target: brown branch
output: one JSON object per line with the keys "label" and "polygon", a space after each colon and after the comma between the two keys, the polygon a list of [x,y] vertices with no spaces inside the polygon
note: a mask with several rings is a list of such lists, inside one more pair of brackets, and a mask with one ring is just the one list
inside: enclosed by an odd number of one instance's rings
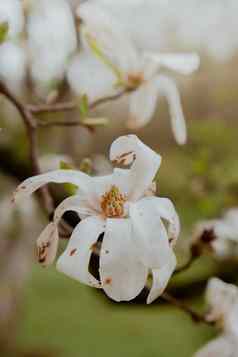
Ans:
{"label": "brown branch", "polygon": [[165,292],[164,292],[161,297],[164,301],[173,305],[183,311],[191,317],[193,321],[197,323],[201,323],[201,322],[209,325],[211,326],[215,325],[212,322],[207,319],[206,315],[201,314],[195,311],[189,306],[183,302],[177,299],[173,296]]}
{"label": "brown branch", "polygon": [[[94,131],[94,128],[79,121],[60,121],[58,120],[46,122],[39,120],[34,116],[37,114],[71,111],[77,108],[77,103],[73,102],[58,103],[50,105],[24,105],[14,96],[2,82],[0,82],[0,93],[8,99],[17,109],[24,123],[29,141],[29,157],[32,168],[32,175],[38,175],[41,173],[38,154],[37,132],[37,128],[40,127],[65,126],[65,127],[78,126],[86,127],[89,131]],[[47,186],[46,186],[40,190],[40,191],[44,208],[49,216],[50,216],[54,209],[53,200]],[[89,105],[89,109],[95,109],[96,107],[118,99],[128,93],[128,89],[114,95],[98,99]]]}
{"label": "brown branch", "polygon": [[189,260],[183,265],[175,270],[173,275],[176,275],[180,273],[184,272],[189,269],[198,258],[200,256],[196,256],[192,254],[191,253]]}
{"label": "brown branch", "polygon": [[[27,105],[27,109],[33,114],[41,114],[48,113],[65,112],[72,111],[76,109],[77,109],[78,105],[76,102],[71,101],[71,102],[58,103],[54,104],[32,105],[31,104]],[[93,110],[94,109],[99,106],[116,100],[122,97],[128,93],[128,90],[124,90],[114,95],[101,98],[93,102],[89,105],[89,109]],[[82,125],[82,123],[76,122],[78,123],[74,125]]]}
{"label": "brown branch", "polygon": [[[22,119],[25,126],[27,135],[29,140],[29,157],[32,167],[32,174],[37,175],[41,173],[40,168],[38,156],[37,141],[37,122],[33,115],[31,111],[18,100],[8,89],[3,83],[0,83],[0,93],[8,99],[15,107],[18,111]],[[51,196],[47,187],[47,186],[40,190],[43,205],[48,215],[53,211],[53,205]]]}

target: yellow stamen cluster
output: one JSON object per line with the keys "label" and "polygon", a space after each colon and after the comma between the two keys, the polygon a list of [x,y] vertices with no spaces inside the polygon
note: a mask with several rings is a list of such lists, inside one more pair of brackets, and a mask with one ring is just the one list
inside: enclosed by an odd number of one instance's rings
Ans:
{"label": "yellow stamen cluster", "polygon": [[125,212],[124,211],[124,205],[126,201],[126,196],[120,193],[120,191],[117,187],[113,185],[110,190],[110,191],[106,192],[102,197],[101,204],[101,208],[105,216],[110,218],[123,217]]}

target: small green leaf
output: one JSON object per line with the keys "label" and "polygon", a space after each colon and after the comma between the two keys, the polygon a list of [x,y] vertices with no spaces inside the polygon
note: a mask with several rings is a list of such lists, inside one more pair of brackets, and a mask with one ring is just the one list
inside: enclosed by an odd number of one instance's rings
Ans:
{"label": "small green leaf", "polygon": [[76,168],[71,164],[69,163],[64,161],[60,161],[60,169],[65,170],[73,170]]}
{"label": "small green leaf", "polygon": [[[78,189],[78,186],[75,185],[70,183],[66,183],[65,185],[64,183],[64,188],[66,192],[70,195],[75,195]],[[60,163],[60,169],[63,170],[71,170],[75,169],[73,165],[69,163],[62,161]]]}
{"label": "small green leaf", "polygon": [[4,22],[0,23],[0,44],[1,44],[6,41],[9,30],[9,26],[8,22]]}
{"label": "small green leaf", "polygon": [[88,97],[85,93],[81,98],[79,107],[81,115],[84,117],[87,116],[87,115],[89,111],[89,104]]}
{"label": "small green leaf", "polygon": [[87,158],[86,158],[82,160],[79,168],[81,169],[79,170],[89,175],[91,175],[93,170],[93,164],[91,159]]}
{"label": "small green leaf", "polygon": [[83,120],[82,121],[83,124],[89,126],[93,127],[100,126],[105,126],[109,124],[109,119],[107,118],[100,117],[102,118],[86,118]]}

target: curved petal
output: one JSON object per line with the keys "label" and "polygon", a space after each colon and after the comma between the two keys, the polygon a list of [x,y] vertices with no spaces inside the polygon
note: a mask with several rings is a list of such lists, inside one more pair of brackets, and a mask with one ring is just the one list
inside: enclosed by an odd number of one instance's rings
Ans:
{"label": "curved petal", "polygon": [[145,197],[147,198],[143,198],[140,202],[141,206],[145,209],[151,210],[155,213],[160,217],[168,222],[168,233],[169,243],[176,243],[177,240],[180,233],[180,221],[177,213],[173,204],[170,200],[166,198],[156,197]]}
{"label": "curved petal", "polygon": [[171,248],[169,244],[168,236],[166,230],[158,213],[152,205],[145,204],[147,199],[143,199],[134,204],[130,204],[129,210],[129,214],[131,218],[132,224],[132,229],[135,249],[145,265],[150,268],[155,269],[163,268],[169,260],[171,255]]}
{"label": "curved petal", "polygon": [[97,99],[115,94],[119,91],[115,89],[115,85],[116,79],[115,75],[103,64],[96,58],[90,54],[86,51],[82,51],[81,53],[74,58],[69,67],[67,73],[67,78],[72,90],[78,95],[86,94],[88,97],[90,102],[96,101]]}
{"label": "curved petal", "polygon": [[164,95],[167,99],[169,104],[169,108],[171,117],[172,130],[176,140],[180,145],[185,144],[187,138],[187,134],[186,125],[181,103],[180,96],[176,84],[172,79],[168,77],[163,75],[159,75],[154,79],[157,85],[158,91],[159,94]]}
{"label": "curved petal", "polygon": [[49,223],[40,235],[38,239],[37,240],[37,257],[40,264],[45,267],[50,265],[54,262],[57,252],[59,239],[57,227],[54,223]]}
{"label": "curved petal", "polygon": [[94,215],[96,214],[95,210],[91,207],[88,201],[89,200],[84,199],[80,196],[79,195],[75,195],[67,198],[63,201],[61,203],[56,209],[54,215],[54,223],[57,225],[66,211],[72,211],[77,212],[79,216],[83,215],[84,216]]}
{"label": "curved petal", "polygon": [[97,241],[100,234],[104,232],[105,228],[105,222],[98,217],[94,216],[95,217],[89,217],[80,222],[76,227],[71,237],[67,247],[65,251],[58,260],[57,265],[57,269],[61,272],[65,274],[74,279],[78,280],[83,283],[97,288],[101,287],[100,283],[90,274],[88,268],[93,246]]}
{"label": "curved petal", "polygon": [[116,301],[128,301],[136,297],[143,289],[147,278],[148,270],[138,259],[134,251],[134,242],[131,235],[132,234],[131,223],[129,219],[108,219],[107,222],[106,230],[102,245],[100,260],[100,275],[103,289],[109,297]]}
{"label": "curved petal", "polygon": [[198,69],[200,64],[200,57],[195,53],[186,54],[182,53],[177,54],[169,53],[161,54],[151,53],[147,53],[147,58],[152,60],[160,66],[163,66],[167,68],[178,72],[185,75],[190,74]]}
{"label": "curved petal", "polygon": [[13,200],[18,201],[27,197],[37,190],[41,187],[49,183],[71,183],[79,187],[79,192],[86,193],[90,192],[92,180],[89,176],[79,171],[67,170],[56,170],[48,173],[35,176],[27,179],[21,184],[17,188],[14,194]]}
{"label": "curved petal", "polygon": [[150,186],[160,166],[161,162],[161,156],[152,150],[144,144],[134,135],[129,135],[120,137],[112,143],[110,151],[110,160],[117,164],[129,165],[133,164],[128,172],[126,183],[128,188],[129,196],[128,194],[128,199],[132,201],[136,201],[139,197],[143,196],[146,191]]}
{"label": "curved petal", "polygon": [[153,280],[152,287],[149,294],[147,298],[147,304],[151,303],[159,297],[164,291],[173,273],[176,266],[176,257],[174,253],[171,248],[171,254],[166,265],[163,268],[159,269],[153,269],[152,272]]}
{"label": "curved petal", "polygon": [[133,43],[128,40],[128,37],[123,28],[103,7],[93,3],[88,2],[79,6],[78,10],[78,14],[86,25],[86,30],[94,39],[101,50],[105,55],[109,59],[123,72],[134,71],[138,70],[138,66],[140,65],[137,53]]}
{"label": "curved petal", "polygon": [[130,116],[127,125],[130,129],[136,129],[140,128],[144,126],[151,120],[155,110],[158,97],[158,88],[155,82],[151,81],[148,81],[140,87],[134,92],[130,96]]}
{"label": "curved petal", "polygon": [[228,336],[224,335],[222,335],[222,336],[216,339],[209,343],[193,356],[196,357],[228,357],[235,356],[236,354],[237,349],[237,345],[234,345],[234,341],[230,340]]}

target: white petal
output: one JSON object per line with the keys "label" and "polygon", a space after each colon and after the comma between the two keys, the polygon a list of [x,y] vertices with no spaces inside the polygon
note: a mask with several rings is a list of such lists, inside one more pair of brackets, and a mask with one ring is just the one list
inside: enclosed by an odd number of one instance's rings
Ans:
{"label": "white petal", "polygon": [[178,144],[185,144],[187,137],[186,125],[184,116],[181,103],[179,92],[177,88],[176,84],[172,79],[168,77],[163,75],[159,75],[155,80],[156,81],[158,90],[160,95],[164,95],[168,100],[172,126],[173,133]]}
{"label": "white petal", "polygon": [[6,1],[0,1],[0,23],[7,22],[9,26],[9,30],[8,37],[11,39],[15,37],[21,33],[23,31],[24,21],[23,11],[21,1],[17,0],[8,0]]}
{"label": "white petal", "polygon": [[127,125],[130,129],[136,129],[144,126],[151,120],[155,110],[158,97],[158,88],[155,82],[149,81],[143,85],[138,88],[135,92],[130,95],[130,116]]}
{"label": "white petal", "polygon": [[54,261],[57,253],[59,237],[58,235],[58,231],[56,226],[53,222],[47,225],[47,226],[43,231],[39,237],[37,241],[37,255],[39,263],[43,266],[47,266],[51,265]]}
{"label": "white petal", "polygon": [[106,230],[102,245],[100,260],[100,275],[103,289],[104,289],[107,295],[116,301],[128,301],[136,297],[142,290],[144,288],[148,272],[148,269],[140,262],[135,253],[134,246],[134,242],[132,239],[131,223],[129,219],[108,219],[107,222]]}
{"label": "white petal", "polygon": [[105,222],[97,217],[93,216],[85,219],[78,224],[73,232],[67,247],[65,251],[58,260],[57,265],[57,269],[72,278],[78,280],[83,283],[97,288],[101,287],[100,283],[89,273],[89,264],[93,246],[97,241],[101,233],[103,233],[105,229]]}
{"label": "white petal", "polygon": [[166,198],[156,197],[146,197],[140,201],[142,206],[146,209],[150,210],[156,213],[160,217],[168,222],[168,234],[169,242],[174,244],[177,240],[180,233],[180,221],[177,213],[173,204],[170,200]]}
{"label": "white petal", "polygon": [[18,95],[18,94],[22,93],[24,81],[26,78],[27,62],[27,58],[25,50],[21,47],[9,41],[7,41],[0,46],[0,79],[4,82],[11,92]]}
{"label": "white petal", "polygon": [[231,357],[236,356],[236,347],[238,347],[234,345],[233,341],[229,339],[226,335],[225,335],[216,339],[209,343],[193,356],[196,357]]}
{"label": "white petal", "polygon": [[111,146],[110,153],[110,160],[115,163],[120,164],[127,165],[132,164],[131,168],[130,168],[126,182],[128,186],[128,192],[130,192],[128,199],[134,201],[136,201],[139,197],[143,196],[146,191],[150,186],[160,166],[161,162],[161,156],[153,151],[149,147],[144,144],[134,135],[129,135],[120,137],[113,142]]}
{"label": "white petal", "polygon": [[37,1],[33,1],[30,8],[27,25],[28,37],[28,41],[32,63],[31,73],[37,85],[44,95],[44,91],[50,90],[55,84],[63,79],[69,58],[77,48],[77,41],[76,30],[72,12],[68,3],[64,0],[39,0]]}
{"label": "white petal", "polygon": [[151,303],[159,297],[164,291],[173,273],[176,266],[176,257],[172,250],[171,249],[171,254],[166,265],[163,268],[159,269],[153,269],[152,272],[153,280],[152,287],[149,294],[147,298],[147,304]]}
{"label": "white petal", "polygon": [[95,211],[90,205],[87,199],[77,195],[66,198],[60,205],[59,205],[55,211],[54,216],[54,223],[57,225],[64,214],[65,212],[69,211],[73,211],[77,213],[80,217],[83,216],[95,215]]}
{"label": "white petal", "polygon": [[116,77],[109,69],[96,58],[91,54],[89,55],[86,51],[82,51],[81,53],[74,58],[68,69],[67,76],[68,81],[71,87],[75,94],[80,95],[87,94],[90,102],[92,102],[100,98],[112,95],[119,91],[115,88]]}
{"label": "white petal", "polygon": [[67,170],[55,170],[57,171],[52,171],[48,173],[35,176],[27,179],[21,184],[17,188],[14,194],[14,201],[18,201],[27,197],[37,190],[41,187],[49,183],[71,183],[79,187],[79,192],[86,193],[90,191],[91,179],[89,176],[79,171]]}
{"label": "white petal", "polygon": [[163,66],[186,75],[190,74],[199,68],[200,63],[200,59],[198,55],[196,54],[176,54],[168,53],[164,54],[148,53],[146,57],[150,58],[156,62],[159,66]]}
{"label": "white petal", "polygon": [[210,308],[209,315],[209,319],[212,321],[218,321],[222,319],[225,324],[229,320],[229,316],[232,312],[234,307],[238,301],[238,288],[232,284],[228,284],[217,278],[211,278],[208,283],[206,294],[206,299],[208,304]]}
{"label": "white petal", "polygon": [[138,70],[139,61],[137,53],[133,43],[128,40],[128,36],[122,27],[103,7],[98,5],[94,3],[87,2],[81,5],[78,10],[78,14],[84,22],[87,30],[90,34],[96,41],[98,45],[105,55],[121,70],[125,72],[134,71]]}
{"label": "white petal", "polygon": [[133,237],[135,242],[135,247],[139,256],[147,267],[154,269],[161,268],[165,266],[169,260],[171,255],[171,250],[167,233],[160,216],[153,206],[148,204],[147,199],[143,199],[134,204],[131,204],[129,210],[129,214],[131,218],[132,224]]}

